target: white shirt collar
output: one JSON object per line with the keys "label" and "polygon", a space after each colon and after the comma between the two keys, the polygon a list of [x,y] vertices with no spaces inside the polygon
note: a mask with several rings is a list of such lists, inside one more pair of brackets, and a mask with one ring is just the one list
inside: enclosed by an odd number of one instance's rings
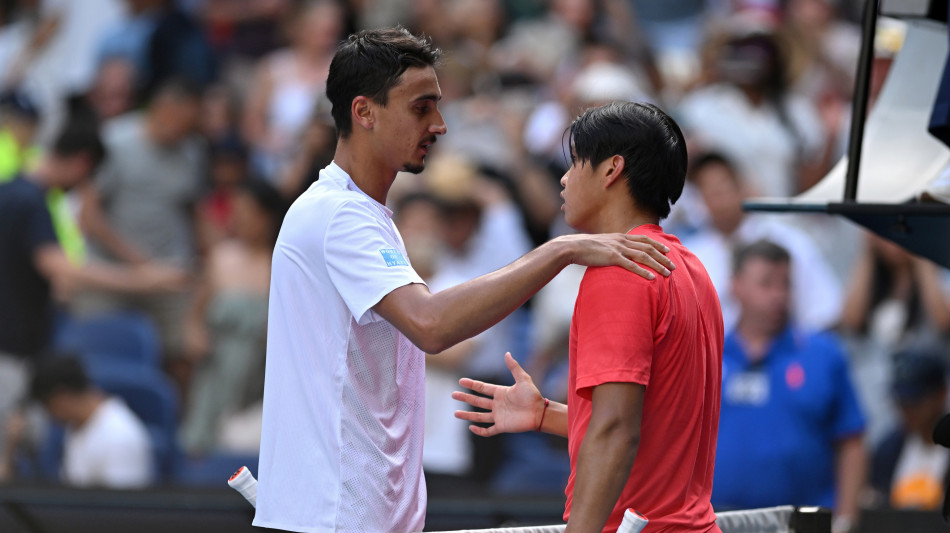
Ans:
{"label": "white shirt collar", "polygon": [[366,198],[382,210],[388,217],[392,217],[393,213],[389,208],[374,199],[357,186],[348,173],[339,166],[335,161],[331,161],[331,163],[321,171],[321,179],[326,178],[339,182],[345,185],[346,189],[360,194]]}

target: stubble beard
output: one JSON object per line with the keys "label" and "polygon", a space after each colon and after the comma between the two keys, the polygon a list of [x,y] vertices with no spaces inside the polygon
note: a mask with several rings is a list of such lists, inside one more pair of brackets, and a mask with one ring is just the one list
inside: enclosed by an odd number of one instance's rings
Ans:
{"label": "stubble beard", "polygon": [[425,167],[424,162],[419,164],[406,163],[403,168],[403,171],[414,174],[418,174],[424,171]]}

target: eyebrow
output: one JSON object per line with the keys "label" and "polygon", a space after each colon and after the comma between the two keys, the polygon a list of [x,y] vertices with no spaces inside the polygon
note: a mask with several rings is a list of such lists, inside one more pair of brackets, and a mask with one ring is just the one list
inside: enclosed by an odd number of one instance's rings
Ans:
{"label": "eyebrow", "polygon": [[424,101],[431,101],[438,102],[442,100],[442,96],[438,94],[427,94],[419,96],[411,101],[413,103]]}

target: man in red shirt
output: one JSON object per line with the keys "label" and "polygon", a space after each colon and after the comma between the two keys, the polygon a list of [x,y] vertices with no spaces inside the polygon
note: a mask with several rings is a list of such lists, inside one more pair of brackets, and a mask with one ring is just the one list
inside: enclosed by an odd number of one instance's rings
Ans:
{"label": "man in red shirt", "polygon": [[570,368],[567,406],[544,399],[527,374],[509,354],[505,356],[516,385],[504,387],[463,378],[459,383],[489,398],[456,392],[453,397],[490,412],[456,412],[457,418],[495,425],[485,428],[471,425],[472,432],[484,436],[535,429],[568,437],[571,465],[566,507],[567,533],[617,531],[626,508],[634,508],[649,520],[646,532],[719,532],[710,502],[720,404],[723,325],[718,296],[703,266],[675,237],[664,233],[658,224],[682,192],[687,162],[685,143],[678,125],[660,109],[648,104],[614,103],[587,111],[572,124],[570,133],[572,166],[562,179],[566,223],[580,231],[594,233],[637,231],[666,245],[676,269],[669,278],[646,280],[616,267],[588,268],[579,289],[570,334]]}

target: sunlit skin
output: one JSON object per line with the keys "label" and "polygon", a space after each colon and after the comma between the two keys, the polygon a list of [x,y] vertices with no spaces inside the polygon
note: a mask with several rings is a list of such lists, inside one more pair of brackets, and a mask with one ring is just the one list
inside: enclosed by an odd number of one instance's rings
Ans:
{"label": "sunlit skin", "polygon": [[660,221],[656,216],[642,211],[638,208],[626,189],[627,185],[623,173],[626,164],[622,156],[615,155],[595,165],[576,157],[572,148],[572,164],[560,181],[563,188],[561,196],[564,200],[562,207],[566,223],[576,230],[586,233],[625,233],[638,226],[645,224],[656,224]]}
{"label": "sunlit skin", "polygon": [[398,171],[418,173],[424,169],[425,159],[438,136],[446,134],[447,127],[437,105],[442,96],[435,70],[430,67],[407,69],[400,77],[398,83],[389,91],[386,106],[366,96],[357,96],[351,103],[352,131],[348,138],[340,138],[334,158],[335,162],[352,177],[358,188],[383,204]]}

